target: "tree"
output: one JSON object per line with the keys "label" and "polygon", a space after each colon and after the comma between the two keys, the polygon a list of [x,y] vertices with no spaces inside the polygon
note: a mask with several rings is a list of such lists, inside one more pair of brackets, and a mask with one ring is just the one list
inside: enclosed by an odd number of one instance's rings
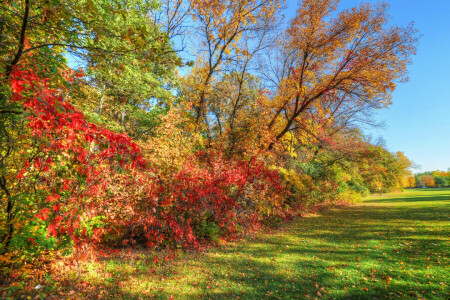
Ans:
{"label": "tree", "polygon": [[[203,55],[198,61],[193,73],[198,79],[193,93],[189,94],[188,98],[192,101],[195,115],[195,123],[207,122],[207,103],[208,95],[211,91],[211,82],[222,66],[228,62],[244,60],[243,72],[245,73],[249,58],[253,58],[254,52],[258,50],[270,27],[270,24],[274,22],[276,13],[279,8],[279,1],[256,0],[222,1],[201,1],[191,0],[192,17],[199,23],[199,33],[201,37],[202,44],[200,48]],[[251,49],[251,43],[257,44],[256,49]],[[209,127],[206,123],[206,128],[209,135]],[[246,41],[243,45],[239,41]]]}
{"label": "tree", "polygon": [[[302,2],[296,16],[292,21],[290,27],[277,43],[281,47],[277,50],[281,59],[280,67],[275,69],[274,80],[276,87],[272,105],[273,114],[268,123],[268,127],[274,136],[274,140],[269,146],[269,150],[290,131],[303,130],[308,112],[314,115],[322,109],[321,118],[325,120],[332,117],[343,106],[367,106],[379,108],[389,106],[392,92],[395,88],[396,82],[406,80],[406,67],[410,62],[410,56],[415,53],[416,31],[411,25],[406,28],[394,27],[386,29],[388,18],[386,4],[371,5],[367,4],[339,13],[336,18],[330,16],[334,11],[338,1],[323,0],[319,1],[306,0]],[[334,110],[328,109],[328,103],[334,103]]]}
{"label": "tree", "polygon": [[435,181],[435,185],[438,187],[444,187],[448,186],[448,182],[447,177],[441,176],[435,176],[434,179]]}
{"label": "tree", "polygon": [[[134,0],[125,2],[119,1],[85,0],[81,1],[65,0],[43,1],[21,1],[13,0],[2,6],[2,33],[5,38],[1,45],[0,53],[2,60],[0,71],[6,78],[25,56],[34,56],[34,71],[38,73],[50,71],[54,74],[53,80],[57,80],[59,72],[56,71],[66,64],[64,57],[69,57],[87,70],[86,82],[92,90],[87,91],[86,86],[80,90],[79,97],[72,93],[72,99],[77,102],[77,106],[91,117],[107,126],[125,131],[137,137],[148,134],[148,129],[143,129],[155,121],[155,111],[149,112],[155,106],[164,112],[164,105],[170,105],[173,94],[168,90],[174,83],[175,67],[182,63],[172,48],[167,33],[161,31],[159,26],[151,17],[158,8],[158,4],[153,1]],[[10,112],[6,94],[1,100],[2,112]],[[1,84],[8,85],[7,80]]]}
{"label": "tree", "polygon": [[415,187],[417,186],[416,179],[414,176],[409,176],[408,178],[407,176],[407,180],[405,184],[405,187]]}
{"label": "tree", "polygon": [[253,151],[259,151],[258,146],[265,126],[264,121],[267,113],[264,109],[263,102],[265,96],[262,92],[263,88],[258,78],[246,72],[242,73],[237,71],[222,75],[222,80],[212,85],[212,90],[208,97],[208,111],[210,111],[208,122],[211,129],[212,136],[219,147],[223,148],[225,152],[231,155],[241,155],[245,152],[250,153]]}
{"label": "tree", "polygon": [[432,175],[424,175],[421,179],[421,183],[423,186],[430,187],[435,187],[435,183],[434,179]]}
{"label": "tree", "polygon": [[401,152],[391,153],[381,146],[369,146],[362,154],[365,158],[366,162],[361,169],[364,180],[366,184],[372,192],[378,192],[380,189],[385,192],[403,189],[407,184],[406,180],[411,174],[410,168],[413,166],[412,162]]}

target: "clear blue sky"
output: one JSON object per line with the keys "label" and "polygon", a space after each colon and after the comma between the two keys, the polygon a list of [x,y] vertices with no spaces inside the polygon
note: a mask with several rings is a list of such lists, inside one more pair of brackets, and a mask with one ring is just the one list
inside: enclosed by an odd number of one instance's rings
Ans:
{"label": "clear blue sky", "polygon": [[[393,105],[387,110],[381,110],[378,114],[377,119],[386,122],[387,128],[383,130],[376,130],[371,133],[376,136],[382,136],[386,141],[387,148],[391,151],[403,151],[413,161],[422,167],[413,172],[433,170],[447,170],[450,166],[450,0],[388,0],[390,7],[389,12],[392,17],[391,24],[406,25],[413,21],[422,36],[417,49],[417,55],[413,57],[413,64],[409,66],[409,82],[398,85],[392,99]],[[341,0],[339,7],[344,8],[350,8],[362,2],[376,3],[380,1]],[[287,18],[293,17],[297,8],[297,0],[287,0],[288,9],[285,13]]]}

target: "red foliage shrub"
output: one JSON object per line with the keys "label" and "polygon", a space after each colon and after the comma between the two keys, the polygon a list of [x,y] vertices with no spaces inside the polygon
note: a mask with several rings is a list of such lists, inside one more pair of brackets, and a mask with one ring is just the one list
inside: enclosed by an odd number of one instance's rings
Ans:
{"label": "red foliage shrub", "polygon": [[30,144],[26,147],[33,147],[36,155],[22,162],[23,168],[16,178],[26,180],[30,170],[40,170],[34,176],[43,182],[39,187],[47,195],[45,201],[40,201],[34,218],[46,222],[48,235],[57,238],[68,236],[77,247],[102,241],[121,241],[123,245],[143,242],[150,247],[162,246],[199,248],[201,240],[215,240],[220,236],[236,234],[239,226],[247,228],[260,223],[266,216],[283,213],[283,188],[278,173],[265,166],[261,158],[253,157],[247,161],[226,160],[219,151],[198,152],[168,179],[158,178],[142,157],[139,146],[126,135],[114,132],[87,121],[86,117],[63,99],[59,90],[49,88],[46,79],[38,77],[33,71],[21,71],[16,69],[11,75],[14,102],[20,103],[28,115],[28,127],[31,133]]}

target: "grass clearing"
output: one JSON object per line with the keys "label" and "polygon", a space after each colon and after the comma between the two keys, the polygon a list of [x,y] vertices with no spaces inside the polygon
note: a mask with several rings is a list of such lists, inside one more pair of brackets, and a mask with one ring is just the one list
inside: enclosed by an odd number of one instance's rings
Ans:
{"label": "grass clearing", "polygon": [[116,299],[137,299],[154,298],[158,299],[207,298],[214,299],[301,298],[359,299],[378,298],[406,298],[444,299],[449,297],[448,264],[448,255],[450,248],[450,189],[415,189],[401,193],[370,197],[360,204],[350,207],[328,210],[317,215],[301,218],[269,233],[258,234],[255,238],[228,244],[220,249],[214,248],[202,253],[185,253],[174,260],[154,265],[151,253],[125,251],[112,258],[84,265],[75,292],[73,287],[77,273],[71,274],[66,286],[58,288],[68,295],[66,289],[71,289],[72,296],[89,298],[94,297]]}

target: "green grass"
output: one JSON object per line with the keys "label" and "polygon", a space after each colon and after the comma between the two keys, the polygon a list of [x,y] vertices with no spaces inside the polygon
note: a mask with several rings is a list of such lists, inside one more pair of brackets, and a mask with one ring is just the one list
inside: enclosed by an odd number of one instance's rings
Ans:
{"label": "green grass", "polygon": [[100,293],[104,298],[124,299],[153,298],[209,298],[213,299],[230,298],[252,299],[265,298],[325,298],[336,299],[407,298],[444,299],[449,298],[448,263],[449,241],[450,189],[421,189],[367,198],[363,203],[350,207],[329,210],[318,215],[301,218],[269,233],[263,233],[250,240],[240,241],[219,249],[214,248],[202,253],[186,253],[171,262],[154,265],[149,254],[123,254],[114,258],[83,266],[82,281],[96,288],[79,296],[91,297]]}

